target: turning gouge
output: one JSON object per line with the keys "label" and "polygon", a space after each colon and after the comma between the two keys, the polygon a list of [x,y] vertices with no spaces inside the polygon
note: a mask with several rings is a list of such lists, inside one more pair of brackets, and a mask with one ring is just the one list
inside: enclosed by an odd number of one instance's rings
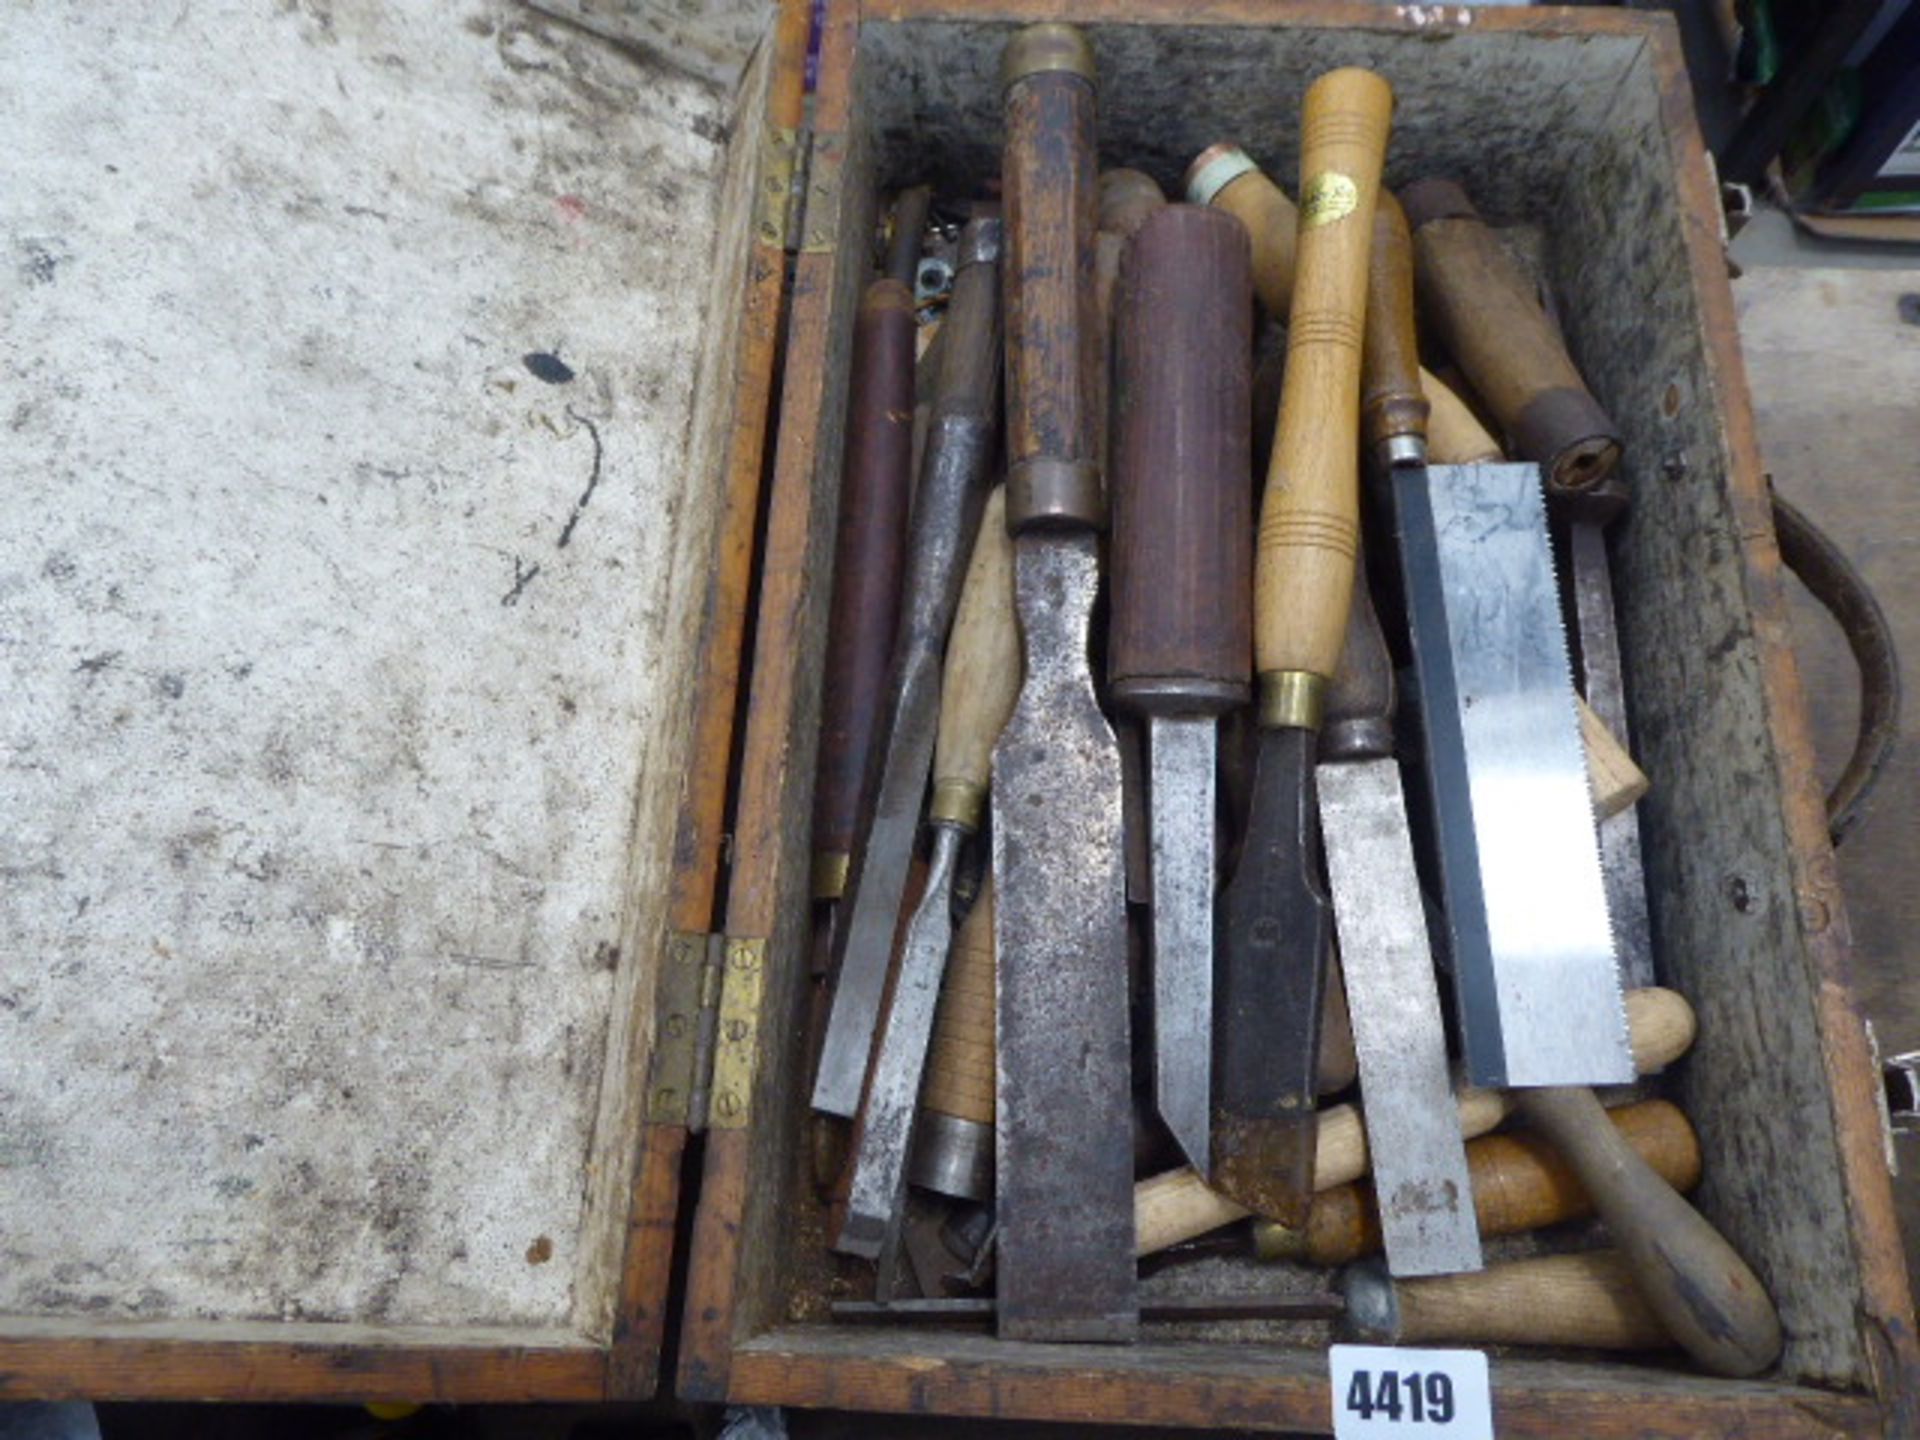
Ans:
{"label": "turning gouge", "polygon": [[1303,103],[1300,230],[1278,430],[1261,511],[1255,566],[1254,615],[1260,739],[1246,837],[1221,905],[1221,955],[1217,979],[1212,1182],[1249,1208],[1291,1224],[1303,1220],[1312,1193],[1317,1037],[1329,917],[1316,872],[1311,766],[1328,683],[1340,656],[1354,581],[1358,515],[1357,449],[1361,345],[1372,218],[1392,107],[1392,91],[1378,75],[1351,67],[1324,74],[1310,85]]}
{"label": "turning gouge", "polygon": [[1154,1093],[1158,1111],[1190,1164],[1205,1174],[1209,1161],[1215,898],[1215,786],[1218,716],[1245,703],[1251,694],[1250,289],[1246,232],[1226,214],[1184,205],[1160,209],[1141,225],[1126,249],[1115,306],[1112,591],[1108,654],[1109,693],[1116,708],[1145,719],[1148,751]]}
{"label": "turning gouge", "polygon": [[939,704],[940,659],[991,477],[999,371],[999,221],[970,221],[962,235],[953,295],[943,327],[941,370],[921,474],[915,493],[888,693],[884,740],[868,830],[858,843],[848,883],[848,918],[837,939],[835,988],[812,1096],[815,1110],[851,1118],[860,1103],[926,786]]}
{"label": "turning gouge", "polygon": [[1003,489],[995,488],[985,507],[947,649],[928,818],[934,841],[925,890],[908,927],[858,1126],[847,1209],[834,1249],[875,1260],[899,1209],[935,1012],[953,934],[951,911],[953,872],[962,843],[977,832],[985,812],[991,748],[1011,708],[1020,678],[1019,642],[1012,615],[1011,544],[1005,530]]}
{"label": "turning gouge", "polygon": [[[1192,1169],[1184,1167],[1142,1180],[1135,1188],[1135,1227],[1138,1254],[1150,1254],[1245,1218],[1251,1211],[1210,1187]],[[1641,1074],[1654,1073],[1685,1054],[1695,1036],[1695,1016],[1684,998],[1670,990],[1650,988],[1629,993],[1626,999],[1635,1064]],[[1314,1170],[1315,1190],[1330,1189],[1369,1174],[1371,1160],[1360,1107],[1343,1103],[1321,1111]],[[1494,1129],[1517,1108],[1517,1096],[1509,1092],[1467,1088],[1457,1092],[1456,1109],[1461,1134],[1469,1139]],[[1629,1091],[1601,1091],[1602,1103],[1626,1103]]]}
{"label": "turning gouge", "polygon": [[[1525,1132],[1506,1132],[1476,1137],[1466,1148],[1479,1232],[1483,1237],[1513,1234],[1592,1215],[1592,1202],[1572,1168],[1546,1140]],[[1382,1235],[1373,1183],[1363,1180],[1318,1192],[1305,1229],[1293,1229],[1266,1221],[1255,1221],[1252,1236],[1255,1253],[1263,1260],[1301,1260],[1321,1266],[1338,1266],[1381,1250]],[[1701,1159],[1696,1134],[1679,1108],[1664,1100],[1647,1100],[1607,1111],[1609,1120],[1633,1149],[1674,1189],[1686,1192],[1699,1182]]]}
{"label": "turning gouge", "polygon": [[1629,1263],[1616,1252],[1605,1250],[1511,1261],[1474,1274],[1395,1282],[1375,1261],[1360,1262],[1342,1274],[1340,1287],[1348,1306],[1344,1329],[1354,1338],[1371,1343],[1417,1346],[1428,1343],[1576,1347],[1618,1350],[1670,1349],[1674,1342],[1635,1286]]}
{"label": "turning gouge", "polygon": [[1016,607],[1027,665],[1022,690],[993,755],[998,1035],[996,1124],[997,1329],[1004,1338],[1127,1342],[1138,1330],[1132,1257],[1130,1045],[1120,769],[1116,740],[1095,696],[1088,654],[1106,508],[1099,465],[1098,338],[1094,268],[1096,122],[1093,55],[1085,37],[1071,25],[1039,24],[1017,31],[1002,58],[1006,142],[1002,170],[1007,231],[1008,526],[1014,537]]}

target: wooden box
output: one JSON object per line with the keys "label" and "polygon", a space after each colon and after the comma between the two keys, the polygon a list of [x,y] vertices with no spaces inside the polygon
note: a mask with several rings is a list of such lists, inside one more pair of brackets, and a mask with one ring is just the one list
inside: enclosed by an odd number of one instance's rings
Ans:
{"label": "wooden box", "polygon": [[[202,1304],[140,1303],[152,1265],[9,1292],[0,1312],[0,1395],[460,1400],[636,1397],[669,1383],[684,1398],[966,1416],[1316,1430],[1330,1423],[1321,1351],[1157,1325],[1126,1349],[1003,1343],[981,1335],[831,1324],[823,1220],[804,1169],[809,811],[851,327],[880,196],[922,178],[963,192],[997,170],[1000,46],[1020,22],[1067,17],[1087,26],[1100,64],[1102,159],[1145,167],[1169,185],[1206,143],[1232,137],[1289,180],[1300,94],[1319,71],[1356,62],[1384,72],[1400,97],[1388,181],[1451,173],[1496,223],[1538,223],[1572,348],[1624,432],[1635,508],[1616,545],[1637,752],[1655,784],[1642,812],[1661,965],[1700,1011],[1701,1040],[1673,1079],[1702,1136],[1707,1179],[1698,1200],[1771,1286],[1789,1337],[1775,1377],[1734,1383],[1649,1364],[1496,1356],[1496,1421],[1504,1436],[1905,1435],[1920,1429],[1911,1302],[1894,1229],[1872,1063],[1847,987],[1847,927],[1821,811],[1734,323],[1715,194],[1670,23],[1642,12],[1139,0],[835,3],[827,11],[817,95],[803,124],[804,0],[761,15],[762,44],[700,100],[589,37],[494,0],[414,87],[394,20],[354,6],[293,13],[316,72],[401,111],[390,124],[444,134],[453,80],[551,121],[503,127],[499,174],[466,173],[460,153],[408,162],[327,185],[254,163],[229,139],[223,182],[271,199],[291,222],[419,220],[525,227],[526,281],[589,287],[567,319],[475,290],[445,344],[411,366],[422,391],[515,406],[475,481],[493,504],[542,476],[522,432],[577,441],[598,491],[570,469],[551,534],[546,514],[502,539],[460,530],[483,506],[428,513],[458,541],[499,560],[499,593],[441,614],[441,591],[407,592],[382,615],[425,610],[479,670],[508,663],[485,624],[545,604],[542,575],[588,623],[602,604],[668,637],[662,648],[599,663],[576,625],[543,631],[556,704],[608,664],[651,664],[651,687],[601,717],[632,745],[611,764],[561,748],[542,761],[549,779],[576,765],[622,800],[630,860],[576,935],[446,947],[468,982],[392,992],[392,1011],[475,1045],[473,1103],[543,1074],[544,1044],[440,1021],[496,973],[571,981],[595,1086],[572,1081],[477,1155],[581,1177],[569,1228],[526,1238],[526,1265],[558,1265],[565,1282],[523,1304],[518,1279],[419,1299],[386,1237],[399,1217],[442,1217],[436,1276],[456,1273],[468,1194],[383,1190],[345,1121],[308,1138],[354,1180],[337,1201],[363,1228],[329,1232],[352,1281],[322,1305],[298,1285],[276,1305],[218,1292]],[[618,297],[621,267],[661,306],[660,214],[682,215],[676,284],[705,286],[705,323],[674,332],[674,371],[632,374],[584,312]],[[582,552],[614,566],[653,523],[606,482],[630,474],[675,532],[674,564],[625,578],[661,593],[660,612],[568,576]],[[280,967],[327,963],[329,948],[246,948],[218,912],[193,931],[232,983],[271,998]],[[211,826],[178,859],[272,888],[303,862],[233,847]],[[420,983],[409,948],[348,927],[361,987]],[[71,687],[113,683],[118,657],[89,631],[41,668]],[[359,1092],[422,1084],[409,1052],[342,1045]],[[343,383],[324,334],[263,358],[319,390]],[[445,782],[403,756],[340,792],[363,801]],[[313,853],[383,839],[369,824],[295,832]],[[711,146],[705,170],[660,159],[676,120]],[[530,819],[563,834],[582,793],[552,784]],[[420,1146],[392,1107],[372,1112],[375,1152]],[[317,114],[309,144],[343,144],[326,98],[278,114]],[[560,391],[548,354],[582,376],[607,371],[600,395]],[[374,551],[408,528],[370,514],[353,538]],[[166,984],[183,984],[178,945],[146,933]],[[47,937],[29,925],[0,935],[13,967]],[[463,725],[484,728],[520,711],[488,692]],[[146,682],[171,704],[200,692],[166,667]],[[69,257],[37,238],[30,274],[60,275]],[[37,1265],[95,1261],[35,1252],[19,1230],[7,1244]],[[0,1170],[43,1153],[6,1132]],[[81,564],[46,560],[39,581],[66,586]],[[642,455],[619,424],[630,404],[647,424]],[[609,234],[632,244],[596,270],[589,261]],[[676,1370],[659,1373],[668,1326],[678,1325]],[[507,781],[475,766],[465,799]],[[606,169],[608,154],[633,171],[631,194]],[[9,885],[55,878],[21,865]],[[581,952],[608,978],[579,981]],[[587,528],[612,509],[612,539]]]}

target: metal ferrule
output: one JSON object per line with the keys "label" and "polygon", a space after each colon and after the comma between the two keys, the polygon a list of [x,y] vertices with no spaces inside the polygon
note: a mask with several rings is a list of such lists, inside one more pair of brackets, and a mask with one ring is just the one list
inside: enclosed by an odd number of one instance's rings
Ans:
{"label": "metal ferrule", "polygon": [[1222,714],[1244,705],[1248,699],[1250,687],[1243,682],[1215,680],[1189,675],[1134,677],[1110,683],[1109,693],[1116,706],[1144,714],[1165,716]]}
{"label": "metal ferrule", "polygon": [[811,867],[811,886],[813,899],[820,901],[838,900],[844,895],[850,871],[851,855],[845,852],[815,852]]}
{"label": "metal ferrule", "polygon": [[919,1116],[909,1178],[914,1185],[954,1198],[981,1201],[992,1200],[995,1134],[992,1126],[923,1107]]}
{"label": "metal ferrule", "polygon": [[1425,468],[1428,463],[1426,438],[1422,435],[1412,432],[1386,436],[1376,447],[1376,460],[1383,470],[1403,468]]}
{"label": "metal ferrule", "polygon": [[950,780],[937,781],[933,788],[928,817],[930,824],[949,826],[969,834],[976,832],[984,812],[988,787],[963,780]]}
{"label": "metal ferrule", "polygon": [[1002,251],[1003,225],[999,217],[982,217],[969,222],[962,231],[956,250],[955,271],[980,263],[999,263]]}
{"label": "metal ferrule", "polygon": [[1319,734],[1315,756],[1320,763],[1357,759],[1369,759],[1392,755],[1394,742],[1394,731],[1391,721],[1382,716],[1363,716],[1332,721]]}
{"label": "metal ferrule", "polygon": [[1033,528],[1104,530],[1107,522],[1106,497],[1096,462],[1037,458],[1016,463],[1008,472],[1006,508],[1008,528],[1014,535]]}
{"label": "metal ferrule", "polygon": [[1347,1303],[1346,1328],[1355,1338],[1390,1343],[1398,1338],[1401,1322],[1397,1295],[1385,1265],[1377,1257],[1350,1265],[1340,1278],[1339,1288]]}
{"label": "metal ferrule", "polygon": [[1056,72],[1077,76],[1092,87],[1096,82],[1096,67],[1091,47],[1084,34],[1077,27],[1062,23],[1039,23],[1025,27],[1009,41],[1003,54],[1001,68],[1002,94],[1021,81],[1037,74]]}
{"label": "metal ferrule", "polygon": [[1211,205],[1215,198],[1228,184],[1258,167],[1244,149],[1230,142],[1221,142],[1207,148],[1189,165],[1183,182],[1187,202],[1198,205]]}
{"label": "metal ferrule", "polygon": [[1263,728],[1293,728],[1318,731],[1324,714],[1328,685],[1327,677],[1304,671],[1284,670],[1261,672],[1258,682],[1258,723]]}

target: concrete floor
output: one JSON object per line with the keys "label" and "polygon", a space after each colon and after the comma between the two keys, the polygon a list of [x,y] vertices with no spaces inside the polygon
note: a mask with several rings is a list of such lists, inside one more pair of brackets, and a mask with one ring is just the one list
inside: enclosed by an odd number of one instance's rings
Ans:
{"label": "concrete floor", "polygon": [[[1777,215],[1757,237],[1742,235],[1734,250],[1746,270],[1734,285],[1763,453],[1779,492],[1796,503],[1850,554],[1880,598],[1910,666],[1920,654],[1920,382],[1920,327],[1901,318],[1900,298],[1920,291],[1920,255],[1912,251],[1837,249],[1779,238]],[[1889,766],[1868,811],[1840,850],[1840,866],[1855,938],[1857,995],[1887,1054],[1920,1048],[1920,990],[1911,983],[1912,936],[1920,922],[1920,898],[1912,884],[1920,854],[1920,770],[1904,747]],[[1824,781],[1837,775],[1851,747],[1857,715],[1857,673],[1837,628],[1804,592],[1795,594],[1794,624]],[[1896,1193],[1906,1235],[1910,1273],[1920,1274],[1920,1135],[1898,1136]]]}

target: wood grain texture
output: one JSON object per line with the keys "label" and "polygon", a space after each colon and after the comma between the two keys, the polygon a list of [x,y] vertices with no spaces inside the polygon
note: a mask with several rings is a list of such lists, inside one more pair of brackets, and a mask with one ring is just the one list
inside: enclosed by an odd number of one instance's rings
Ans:
{"label": "wood grain texture", "polygon": [[1423,437],[1427,430],[1429,403],[1422,389],[1414,314],[1412,248],[1405,215],[1391,193],[1382,193],[1377,200],[1369,267],[1362,398],[1362,438],[1369,454],[1379,461],[1390,441],[1401,436]]}
{"label": "wood grain texture", "polygon": [[1667,1348],[1674,1342],[1636,1288],[1632,1267],[1617,1252],[1603,1251],[1526,1259],[1494,1265],[1476,1274],[1393,1282],[1400,1324],[1389,1332],[1367,1338],[1391,1344],[1493,1344],[1636,1350]]}
{"label": "wood grain texture", "polygon": [[1298,234],[1298,212],[1291,199],[1263,172],[1252,169],[1224,186],[1209,203],[1241,220],[1252,242],[1252,267],[1255,290],[1268,314],[1284,321],[1291,312]]}
{"label": "wood grain texture", "polygon": [[1626,749],[1580,696],[1576,695],[1575,700],[1590,789],[1596,817],[1603,820],[1633,805],[1648,791],[1651,782]]}
{"label": "wood grain texture", "polygon": [[1278,431],[1261,510],[1255,565],[1255,645],[1259,673],[1300,672],[1330,679],[1336,668],[1345,633],[1358,540],[1357,440],[1361,355],[1373,215],[1393,107],[1391,87],[1373,73],[1350,67],[1324,75],[1310,87],[1303,105],[1301,172],[1302,210]]}
{"label": "wood grain texture", "polygon": [[[932,769],[933,783],[932,819],[956,819],[977,830],[989,781],[992,748],[1017,698],[1022,677],[1023,661],[1013,594],[1013,545],[1005,525],[1005,485],[992,489],[985,503],[947,648]],[[947,796],[964,796],[973,809],[970,818],[952,812]]]}
{"label": "wood grain texture", "polygon": [[1498,441],[1488,432],[1465,402],[1445,382],[1423,370],[1421,376],[1422,389],[1429,403],[1428,432],[1428,457],[1431,464],[1497,463],[1505,458]]}
{"label": "wood grain texture", "polygon": [[922,1095],[922,1107],[991,1126],[995,1113],[995,969],[993,891],[991,877],[985,877],[975,903],[956,932],[936,1016]]}

